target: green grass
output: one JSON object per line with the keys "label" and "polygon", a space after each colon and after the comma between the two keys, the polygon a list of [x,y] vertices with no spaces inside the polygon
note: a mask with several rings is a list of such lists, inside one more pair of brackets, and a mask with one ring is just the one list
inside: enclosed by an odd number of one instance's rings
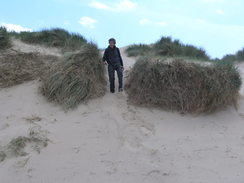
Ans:
{"label": "green grass", "polygon": [[126,50],[128,56],[141,56],[151,54],[149,53],[153,50],[152,49],[149,45],[143,44],[137,44],[139,45],[134,44],[134,45],[129,46]]}
{"label": "green grass", "polygon": [[223,61],[234,62],[244,62],[244,48],[242,48],[242,49],[238,51],[234,54],[229,54],[225,55],[222,59]]}
{"label": "green grass", "polygon": [[60,48],[64,50],[65,51],[72,51],[79,50],[82,46],[83,45],[87,43],[87,40],[81,35],[77,33],[70,33],[67,31],[63,29],[59,28],[55,28],[51,29],[46,29],[36,32],[22,32],[18,33],[14,32],[10,32],[9,35],[10,35],[19,39],[20,39],[25,42],[31,44],[41,44],[47,46]]}
{"label": "green grass", "polygon": [[221,62],[213,63],[210,65],[203,65],[176,59],[169,61],[169,60],[150,57],[140,57],[137,61],[129,74],[125,87],[130,101],[135,104],[140,105],[159,107],[168,110],[194,113],[211,112],[220,109],[229,105],[234,105],[235,107],[238,97],[238,93],[241,86],[241,78],[237,68],[233,64],[226,62]]}
{"label": "green grass", "polygon": [[127,47],[126,53],[127,51],[128,56],[144,56],[148,55],[155,56],[172,57],[176,57],[189,58],[193,60],[204,60],[202,61],[210,60],[210,57],[209,57],[204,49],[196,47],[195,46],[181,43],[179,40],[174,40],[170,37],[163,37],[155,43],[151,45],[150,46],[145,44],[133,45],[128,48]]}
{"label": "green grass", "polygon": [[11,45],[10,37],[5,27],[0,27],[0,50],[6,49],[12,46]]}

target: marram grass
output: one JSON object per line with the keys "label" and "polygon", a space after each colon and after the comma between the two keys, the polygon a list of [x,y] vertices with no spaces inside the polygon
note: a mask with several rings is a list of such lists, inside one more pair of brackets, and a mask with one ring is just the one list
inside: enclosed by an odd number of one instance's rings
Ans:
{"label": "marram grass", "polygon": [[182,60],[173,60],[171,63],[164,60],[155,59],[151,57],[142,57],[137,61],[129,74],[125,87],[130,101],[135,104],[149,106],[154,106],[168,110],[193,113],[212,112],[230,105],[236,106],[240,87],[241,87],[241,77],[236,67],[230,63],[222,62],[214,63],[210,65],[206,65],[193,63]]}
{"label": "marram grass", "polygon": [[9,52],[5,52],[0,54],[0,88],[10,87],[19,84],[24,83],[22,82],[38,79],[41,75],[45,75],[45,73],[48,67],[49,63],[54,62],[55,62],[59,59],[55,56],[41,55],[37,53],[31,53]]}
{"label": "marram grass", "polygon": [[62,62],[58,64],[53,66],[47,76],[43,77],[42,93],[51,101],[53,101],[61,105],[66,109],[73,108],[82,102],[87,100],[91,98],[101,96],[105,94],[105,89],[106,83],[104,66],[101,62],[101,56],[97,46],[91,43],[87,43],[89,44],[84,45],[80,51],[73,53],[66,54]]}

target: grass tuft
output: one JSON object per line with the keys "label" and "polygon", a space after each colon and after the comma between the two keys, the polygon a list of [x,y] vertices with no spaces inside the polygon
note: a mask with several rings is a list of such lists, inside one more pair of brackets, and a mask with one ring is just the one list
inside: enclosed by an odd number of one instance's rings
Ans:
{"label": "grass tuft", "polygon": [[4,161],[7,158],[13,157],[26,156],[28,155],[28,151],[33,150],[38,153],[40,153],[42,148],[46,147],[48,144],[49,140],[46,136],[46,133],[40,129],[40,126],[35,126],[31,128],[28,136],[19,136],[11,140],[5,147],[1,148],[0,155],[0,162]]}
{"label": "grass tuft", "polygon": [[63,61],[57,65],[54,65],[47,76],[43,77],[43,84],[41,88],[43,94],[51,101],[55,101],[63,106],[67,109],[76,107],[81,102],[91,98],[101,96],[105,94],[105,87],[106,83],[104,66],[100,63],[101,57],[99,50],[96,45],[90,43],[84,46],[80,51],[73,53],[66,54]]}
{"label": "grass tuft", "polygon": [[238,98],[238,93],[241,86],[241,78],[237,69],[233,64],[224,62],[219,62],[209,65],[203,65],[183,61],[185,60],[173,60],[172,62],[168,62],[164,59],[155,59],[151,57],[141,57],[135,64],[130,73],[125,86],[129,99],[134,103],[139,105],[154,106],[169,110],[193,113],[212,112],[218,109],[231,105],[235,106]]}

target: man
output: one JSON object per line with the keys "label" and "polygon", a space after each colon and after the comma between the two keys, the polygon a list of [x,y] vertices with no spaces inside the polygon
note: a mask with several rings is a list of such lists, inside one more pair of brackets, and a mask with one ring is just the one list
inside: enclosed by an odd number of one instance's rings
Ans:
{"label": "man", "polygon": [[120,52],[119,48],[116,47],[116,41],[114,38],[110,38],[112,39],[109,39],[109,45],[106,49],[104,53],[103,60],[106,65],[108,64],[108,70],[110,86],[110,92],[113,93],[115,92],[115,70],[117,73],[119,84],[119,92],[122,92],[123,90],[123,61]]}

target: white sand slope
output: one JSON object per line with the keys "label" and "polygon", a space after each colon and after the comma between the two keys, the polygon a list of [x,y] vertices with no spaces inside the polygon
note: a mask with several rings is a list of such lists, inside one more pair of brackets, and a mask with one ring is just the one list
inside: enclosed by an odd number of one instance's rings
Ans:
{"label": "white sand slope", "polygon": [[11,50],[15,50],[15,51],[27,53],[32,52],[37,52],[44,55],[61,56],[61,53],[59,49],[50,47],[47,47],[39,45],[31,45],[23,42],[17,39],[12,39],[12,46]]}
{"label": "white sand slope", "polygon": [[[39,82],[33,81],[24,84],[0,90],[0,146],[4,146],[12,139],[20,135],[27,135],[30,128],[37,126],[42,130],[51,141],[46,148],[42,149],[40,155],[34,151],[28,151],[29,155],[22,157],[10,157],[0,163],[0,183],[119,183],[207,183],[244,183],[244,92],[243,88],[238,111],[231,107],[223,111],[210,115],[194,116],[162,111],[155,109],[142,108],[128,105],[126,95],[122,93],[110,94],[108,91],[104,97],[92,100],[87,104],[80,105],[76,110],[66,113],[62,111],[60,107],[46,101],[44,97],[38,93]],[[126,70],[134,63],[134,59],[127,57],[123,54]],[[240,67],[244,76],[244,63]],[[34,117],[41,117],[40,121]],[[30,123],[29,118],[34,118]]]}

